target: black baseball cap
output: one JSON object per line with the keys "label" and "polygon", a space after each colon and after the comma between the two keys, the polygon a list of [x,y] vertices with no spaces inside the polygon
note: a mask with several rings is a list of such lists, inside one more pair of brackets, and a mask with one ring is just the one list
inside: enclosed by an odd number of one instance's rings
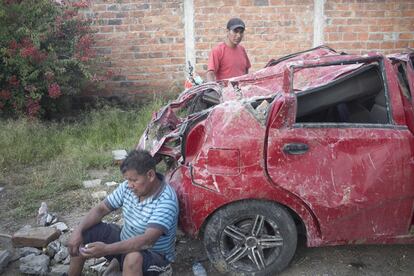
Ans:
{"label": "black baseball cap", "polygon": [[237,28],[241,28],[245,29],[245,23],[239,18],[233,18],[229,20],[227,24],[227,29],[229,30],[233,30]]}

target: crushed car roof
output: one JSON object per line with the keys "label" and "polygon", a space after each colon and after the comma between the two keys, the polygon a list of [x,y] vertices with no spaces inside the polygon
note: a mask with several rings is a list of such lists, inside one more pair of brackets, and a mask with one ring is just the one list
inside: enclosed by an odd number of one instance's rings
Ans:
{"label": "crushed car roof", "polygon": [[[261,70],[241,76],[224,80],[218,83],[210,82],[195,86],[182,92],[175,101],[168,104],[154,114],[152,119],[136,147],[148,150],[154,155],[158,153],[172,157],[177,160],[181,157],[180,146],[182,134],[187,123],[208,114],[216,106],[229,101],[254,99],[274,96],[279,93],[289,92],[284,89],[286,74],[290,70],[294,70],[295,76],[295,82],[291,85],[295,93],[326,85],[341,77],[367,66],[374,60],[383,57],[379,54],[355,55],[345,55],[325,46],[321,46],[309,50],[289,55],[276,60],[272,60]],[[404,55],[395,55],[394,58],[399,59],[408,58]],[[350,62],[337,64],[342,59]],[[365,60],[365,62],[354,62],[358,60]],[[325,64],[319,67],[318,64]]]}

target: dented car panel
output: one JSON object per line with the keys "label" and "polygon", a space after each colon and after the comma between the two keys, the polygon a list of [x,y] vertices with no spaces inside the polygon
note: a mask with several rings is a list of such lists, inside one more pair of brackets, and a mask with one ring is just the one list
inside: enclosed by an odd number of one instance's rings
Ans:
{"label": "dented car panel", "polygon": [[276,61],[270,62],[267,67],[257,72],[225,81],[221,84],[209,83],[194,87],[183,92],[176,101],[168,105],[156,114],[141,138],[138,147],[150,150],[153,155],[162,156],[170,161],[169,180],[176,190],[180,201],[180,224],[186,233],[196,236],[218,210],[235,202],[254,200],[274,202],[286,207],[298,224],[304,226],[308,246],[334,245],[356,243],[414,243],[414,113],[413,94],[414,86],[413,53],[385,57],[377,54],[361,56],[341,55],[326,47],[320,47]]}

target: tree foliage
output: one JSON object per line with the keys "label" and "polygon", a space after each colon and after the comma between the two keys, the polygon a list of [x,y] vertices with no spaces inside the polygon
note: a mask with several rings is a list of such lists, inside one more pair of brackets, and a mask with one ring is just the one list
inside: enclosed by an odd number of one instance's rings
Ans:
{"label": "tree foliage", "polygon": [[78,13],[79,9],[88,7],[85,2],[68,2],[48,0],[1,0],[0,5],[0,114],[11,114],[26,115],[30,117],[39,117],[45,109],[52,105],[54,101],[63,95],[73,95],[79,93],[86,81],[93,78],[93,66],[95,58],[93,33],[89,22]]}

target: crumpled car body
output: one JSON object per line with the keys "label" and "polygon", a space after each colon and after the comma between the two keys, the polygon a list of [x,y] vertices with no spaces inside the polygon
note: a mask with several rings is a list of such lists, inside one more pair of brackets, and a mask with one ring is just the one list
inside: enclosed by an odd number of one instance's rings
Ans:
{"label": "crumpled car body", "polygon": [[[168,180],[176,190],[180,201],[180,224],[185,233],[195,236],[203,232],[211,219],[223,209],[235,203],[246,206],[253,202],[275,203],[287,211],[295,223],[297,230],[305,235],[308,246],[317,246],[368,243],[414,243],[414,87],[413,52],[385,56],[375,53],[364,55],[350,55],[338,53],[327,47],[319,47],[277,60],[273,60],[264,68],[256,72],[217,83],[206,83],[184,91],[177,99],[155,114],[137,147],[146,149],[168,163]],[[228,266],[225,271],[240,269],[249,273],[264,271],[272,262],[263,250],[255,252],[262,240],[254,240],[252,235],[231,235],[228,229],[243,229],[243,224],[234,222],[234,227],[227,227],[218,238],[228,235],[235,239],[227,253],[224,238],[217,244]],[[257,267],[255,272],[239,259],[245,254]],[[272,237],[276,237],[278,230],[272,230]],[[246,242],[242,247],[236,239]]]}

